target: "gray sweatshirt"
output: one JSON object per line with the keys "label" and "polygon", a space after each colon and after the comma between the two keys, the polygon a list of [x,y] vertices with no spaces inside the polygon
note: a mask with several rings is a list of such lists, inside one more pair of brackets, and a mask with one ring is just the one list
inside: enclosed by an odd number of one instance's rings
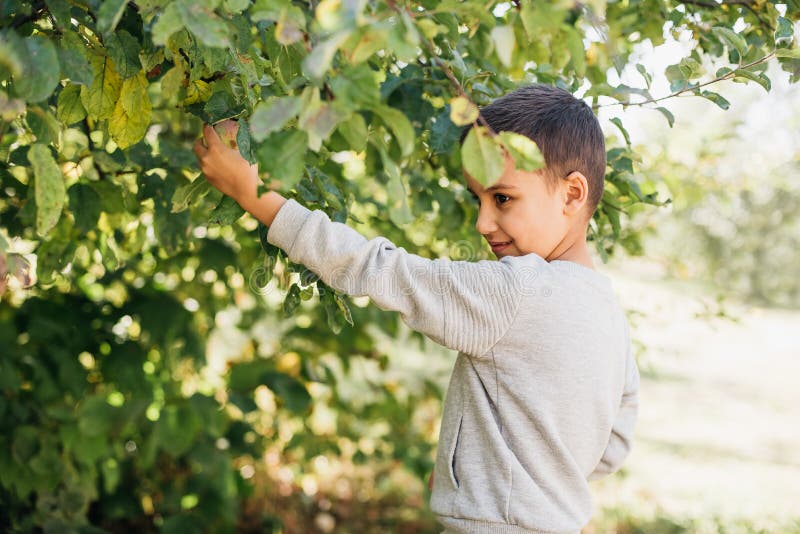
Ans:
{"label": "gray sweatshirt", "polygon": [[283,249],[291,261],[305,265],[331,287],[353,296],[367,295],[380,309],[398,311],[406,325],[458,353],[444,402],[430,506],[448,533],[577,533],[592,517],[592,500],[588,482],[617,470],[629,453],[638,409],[639,372],[632,354],[627,320],[607,277],[578,263],[560,260],[546,261],[535,254],[474,262],[426,259],[397,247],[385,237],[367,239],[349,226],[333,221],[321,210],[309,210],[291,198],[281,207],[268,231],[267,241]]}

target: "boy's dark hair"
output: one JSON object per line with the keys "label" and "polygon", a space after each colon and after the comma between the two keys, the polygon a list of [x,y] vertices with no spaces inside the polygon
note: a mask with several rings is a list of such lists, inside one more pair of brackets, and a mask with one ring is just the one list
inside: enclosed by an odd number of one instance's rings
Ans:
{"label": "boy's dark hair", "polygon": [[[557,182],[574,171],[579,171],[587,178],[589,189],[587,204],[588,217],[593,214],[603,194],[606,159],[604,136],[596,116],[588,105],[565,90],[542,84],[531,84],[517,89],[499,98],[479,111],[494,132],[508,131],[524,135],[535,141],[544,157],[547,169],[545,173],[548,188],[552,191]],[[459,143],[463,143],[473,124],[469,124],[462,129]]]}

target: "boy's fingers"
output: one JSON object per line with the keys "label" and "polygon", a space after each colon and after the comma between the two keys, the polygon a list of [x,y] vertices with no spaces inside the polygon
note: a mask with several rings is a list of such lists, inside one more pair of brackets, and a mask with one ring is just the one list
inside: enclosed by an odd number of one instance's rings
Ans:
{"label": "boy's fingers", "polygon": [[204,143],[202,136],[195,141],[193,146],[193,150],[197,157],[200,158],[204,157],[208,151],[208,149]]}
{"label": "boy's fingers", "polygon": [[208,124],[204,124],[203,129],[203,134],[207,145],[209,149],[217,148],[223,144],[217,133],[212,126]]}

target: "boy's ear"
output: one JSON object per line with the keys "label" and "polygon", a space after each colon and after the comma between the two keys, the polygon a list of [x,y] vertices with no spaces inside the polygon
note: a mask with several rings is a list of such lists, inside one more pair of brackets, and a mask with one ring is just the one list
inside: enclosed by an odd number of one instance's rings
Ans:
{"label": "boy's ear", "polygon": [[564,197],[564,206],[563,210],[565,215],[572,216],[582,211],[586,204],[588,199],[589,189],[587,178],[579,171],[574,171],[562,180],[562,189]]}

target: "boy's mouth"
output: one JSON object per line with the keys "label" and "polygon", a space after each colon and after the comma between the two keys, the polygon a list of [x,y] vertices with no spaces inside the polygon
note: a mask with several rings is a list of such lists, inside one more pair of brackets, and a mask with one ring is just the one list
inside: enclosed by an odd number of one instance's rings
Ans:
{"label": "boy's mouth", "polygon": [[503,249],[509,245],[510,245],[512,241],[508,241],[506,242],[490,242],[491,247],[493,251],[495,253]]}

